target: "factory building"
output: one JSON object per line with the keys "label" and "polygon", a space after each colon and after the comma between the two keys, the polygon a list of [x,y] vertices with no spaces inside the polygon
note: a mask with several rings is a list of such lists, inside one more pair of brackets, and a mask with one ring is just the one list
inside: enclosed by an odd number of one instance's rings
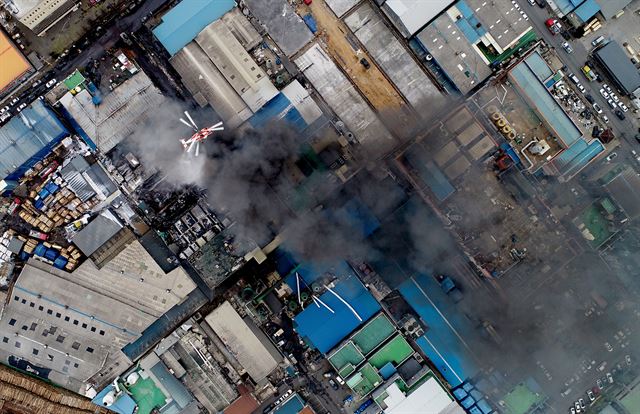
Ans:
{"label": "factory building", "polygon": [[247,52],[243,46],[236,38],[223,20],[216,20],[199,33],[195,40],[238,95],[242,98],[251,111],[255,112],[275,96],[278,92],[264,72]]}
{"label": "factory building", "polygon": [[226,301],[204,319],[214,333],[231,352],[255,383],[261,383],[278,365],[282,361],[282,357],[266,336],[254,323],[248,316],[241,317],[230,302]]}
{"label": "factory building", "polygon": [[[195,285],[180,266],[166,272],[137,240],[127,244],[115,242],[109,253],[105,253],[100,269],[91,261],[86,261],[70,274],[34,259],[29,261],[18,278],[12,292],[12,301],[8,304],[0,321],[0,335],[13,338],[0,344],[0,352],[4,362],[23,361],[41,369],[41,376],[76,392],[84,392],[83,383],[94,384],[99,389],[130,365],[131,360],[120,349],[138,340],[155,321],[186,300],[195,289]],[[107,230],[97,229],[105,224],[100,220],[91,228],[98,234],[105,234]]]}
{"label": "factory building", "polygon": [[606,20],[610,20],[619,14],[626,7],[631,3],[631,0],[555,0],[547,2],[554,13],[559,17],[563,17],[572,13],[580,14],[585,22],[598,13]]}
{"label": "factory building", "polygon": [[77,133],[103,153],[107,153],[144,123],[155,110],[165,104],[167,100],[155,86],[144,72],[139,71],[99,100],[95,99],[88,89],[83,87],[80,92],[73,94],[69,91],[60,99],[60,103],[75,122],[77,129]]}
{"label": "factory building", "polygon": [[38,1],[26,0],[14,0],[9,3],[13,5],[12,10],[19,21],[39,36],[43,36],[49,29],[66,16],[72,12],[78,9],[76,2],[69,0],[42,0]]}
{"label": "factory building", "polygon": [[52,111],[45,106],[41,100],[36,100],[0,128],[0,175],[5,182],[14,181],[22,177],[26,171],[40,161],[69,134],[67,130],[57,118]]}
{"label": "factory building", "polygon": [[546,163],[543,168],[547,174],[558,176],[562,180],[568,180],[574,176],[605,150],[604,145],[597,139],[588,141],[583,137],[583,133],[552,96],[545,84],[554,74],[536,50],[524,60],[512,68],[508,75],[512,84],[523,99],[533,109],[549,131],[553,133],[562,150],[551,161]]}
{"label": "factory building", "polygon": [[494,66],[504,60],[521,47],[536,38],[525,12],[518,6],[507,0],[499,0],[489,5],[480,0],[461,0],[456,2],[423,29],[416,36],[417,43],[428,53],[430,63],[438,66],[461,93],[466,94],[478,86],[492,74]]}
{"label": "factory building", "polygon": [[7,36],[4,31],[0,30],[0,61],[2,61],[2,71],[0,71],[0,97],[6,94],[19,85],[23,79],[32,73],[33,69],[31,65],[19,50]]}
{"label": "factory building", "polygon": [[631,95],[640,96],[640,73],[633,63],[628,59],[627,55],[620,45],[615,40],[611,40],[605,45],[595,51],[594,56],[600,65],[604,68],[606,73],[618,88],[626,95]]}
{"label": "factory building", "polygon": [[438,15],[447,8],[451,2],[450,0],[423,1],[419,0],[378,0],[377,2],[396,28],[405,38],[409,38],[415,34]]}
{"label": "factory building", "polygon": [[302,19],[287,0],[273,0],[266,2],[262,0],[245,0],[244,2],[250,11],[258,20],[278,46],[285,56],[290,57],[294,55],[313,39],[313,34]]}

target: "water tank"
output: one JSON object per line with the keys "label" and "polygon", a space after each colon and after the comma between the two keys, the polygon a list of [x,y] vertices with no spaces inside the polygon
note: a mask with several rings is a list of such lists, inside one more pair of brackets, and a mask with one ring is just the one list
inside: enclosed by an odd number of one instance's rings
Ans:
{"label": "water tank", "polygon": [[103,397],[103,401],[102,401],[104,406],[108,407],[114,404],[116,400],[116,395],[115,390],[111,390]]}
{"label": "water tank", "polygon": [[133,385],[137,382],[139,378],[139,374],[135,372],[133,372],[127,376],[126,381],[128,385]]}

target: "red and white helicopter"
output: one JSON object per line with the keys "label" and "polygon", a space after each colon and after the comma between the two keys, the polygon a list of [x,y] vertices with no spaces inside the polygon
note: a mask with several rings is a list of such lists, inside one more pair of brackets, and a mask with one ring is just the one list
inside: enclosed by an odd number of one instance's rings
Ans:
{"label": "red and white helicopter", "polygon": [[195,156],[199,156],[199,148],[200,142],[204,140],[216,131],[220,131],[224,130],[223,123],[219,122],[211,127],[199,129],[187,111],[183,111],[185,115],[189,121],[189,123],[182,118],[179,119],[182,123],[193,129],[196,132],[188,139],[179,139],[184,148],[185,152],[190,153],[195,146]]}

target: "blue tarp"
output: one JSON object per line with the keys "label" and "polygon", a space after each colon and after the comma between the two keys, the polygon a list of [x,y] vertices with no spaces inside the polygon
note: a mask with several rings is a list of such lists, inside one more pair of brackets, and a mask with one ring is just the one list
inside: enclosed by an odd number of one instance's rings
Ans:
{"label": "blue tarp", "polygon": [[298,333],[305,338],[322,353],[327,353],[357,328],[365,323],[370,318],[379,311],[380,305],[355,275],[351,274],[346,277],[341,278],[333,289],[346,302],[355,309],[360,319],[337,297],[329,291],[320,296],[321,300],[335,312],[331,313],[326,307],[309,306],[294,318]]}
{"label": "blue tarp", "polygon": [[162,17],[162,23],[155,28],[153,32],[156,37],[163,45],[170,55],[174,55],[176,53],[195,38],[201,30],[214,21],[217,20],[236,5],[234,0],[183,0]]}
{"label": "blue tarp", "polygon": [[428,327],[426,334],[416,340],[416,342],[445,378],[454,387],[460,385],[463,381],[474,376],[478,371],[477,365],[470,349],[461,338],[459,332],[470,333],[475,329],[460,314],[451,300],[440,288],[435,278],[427,275],[418,275],[407,280],[399,286],[400,293],[418,314]]}
{"label": "blue tarp", "polygon": [[303,15],[303,19],[311,31],[311,32],[315,34],[317,31],[317,25],[315,20],[311,14],[308,14],[304,16]]}

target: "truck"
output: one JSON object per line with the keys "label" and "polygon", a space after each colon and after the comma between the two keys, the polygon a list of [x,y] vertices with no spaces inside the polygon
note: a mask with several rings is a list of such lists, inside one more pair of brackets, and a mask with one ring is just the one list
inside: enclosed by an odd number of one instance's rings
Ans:
{"label": "truck", "polygon": [[558,34],[562,29],[562,27],[559,22],[556,19],[550,18],[545,21],[545,24],[550,32],[554,35]]}
{"label": "truck", "polygon": [[582,67],[582,71],[587,79],[590,81],[594,81],[597,80],[597,74],[587,65],[586,65]]}
{"label": "truck", "polygon": [[442,290],[446,294],[452,299],[455,304],[461,301],[463,296],[461,291],[460,291],[451,277],[441,274],[435,276]]}

